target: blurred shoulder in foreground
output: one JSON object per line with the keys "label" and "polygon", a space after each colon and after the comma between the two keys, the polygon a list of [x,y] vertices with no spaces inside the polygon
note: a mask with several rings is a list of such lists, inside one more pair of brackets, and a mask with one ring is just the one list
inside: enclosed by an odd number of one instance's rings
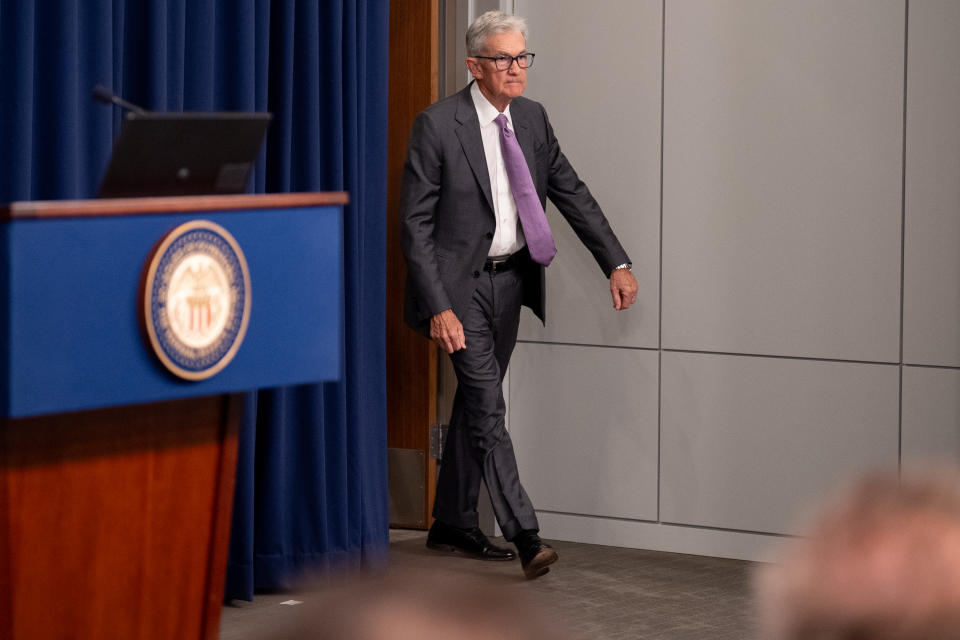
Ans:
{"label": "blurred shoulder in foreground", "polygon": [[862,479],[821,512],[804,538],[798,539],[779,563],[761,568],[757,582],[760,617],[760,637],[766,640],[932,640],[960,638],[960,475],[952,469],[933,472],[875,474]]}
{"label": "blurred shoulder in foreground", "polygon": [[468,580],[459,575],[437,572],[394,571],[388,576],[356,577],[324,590],[306,604],[298,623],[276,636],[277,640],[517,640],[562,639],[566,637],[522,588],[523,583],[512,583],[507,587],[473,576]]}

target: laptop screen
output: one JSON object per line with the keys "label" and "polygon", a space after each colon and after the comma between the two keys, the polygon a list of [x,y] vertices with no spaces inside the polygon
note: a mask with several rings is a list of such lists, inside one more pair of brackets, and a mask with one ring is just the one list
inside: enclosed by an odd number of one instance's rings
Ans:
{"label": "laptop screen", "polygon": [[223,112],[149,113],[128,113],[99,191],[100,198],[193,195],[232,194],[245,192],[272,115],[268,113]]}

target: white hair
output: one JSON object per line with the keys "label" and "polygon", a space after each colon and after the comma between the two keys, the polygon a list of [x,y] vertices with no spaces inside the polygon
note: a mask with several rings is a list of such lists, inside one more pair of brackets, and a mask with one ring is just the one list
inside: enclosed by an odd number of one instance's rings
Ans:
{"label": "white hair", "polygon": [[466,36],[466,50],[468,56],[476,56],[484,53],[484,48],[488,36],[508,32],[519,32],[526,42],[528,34],[527,24],[524,18],[499,11],[488,11],[476,18],[467,29]]}

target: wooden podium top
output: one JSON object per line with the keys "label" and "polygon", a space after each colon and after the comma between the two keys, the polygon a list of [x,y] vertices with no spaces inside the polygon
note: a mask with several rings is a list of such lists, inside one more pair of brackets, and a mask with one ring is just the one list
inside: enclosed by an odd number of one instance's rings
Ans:
{"label": "wooden podium top", "polygon": [[342,205],[348,204],[350,198],[346,192],[307,192],[301,193],[251,194],[130,198],[74,200],[30,201],[15,202],[0,208],[0,220],[35,218],[67,218],[74,217],[210,211],[238,209],[258,209]]}

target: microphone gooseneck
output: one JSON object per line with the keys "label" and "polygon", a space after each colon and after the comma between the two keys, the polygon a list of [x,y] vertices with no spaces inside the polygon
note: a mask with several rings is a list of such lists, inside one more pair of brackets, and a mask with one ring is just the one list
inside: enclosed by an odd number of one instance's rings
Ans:
{"label": "microphone gooseneck", "polygon": [[144,109],[117,96],[109,89],[101,84],[96,84],[93,89],[92,96],[95,99],[106,104],[114,104],[124,109],[140,115],[146,115],[148,112]]}

